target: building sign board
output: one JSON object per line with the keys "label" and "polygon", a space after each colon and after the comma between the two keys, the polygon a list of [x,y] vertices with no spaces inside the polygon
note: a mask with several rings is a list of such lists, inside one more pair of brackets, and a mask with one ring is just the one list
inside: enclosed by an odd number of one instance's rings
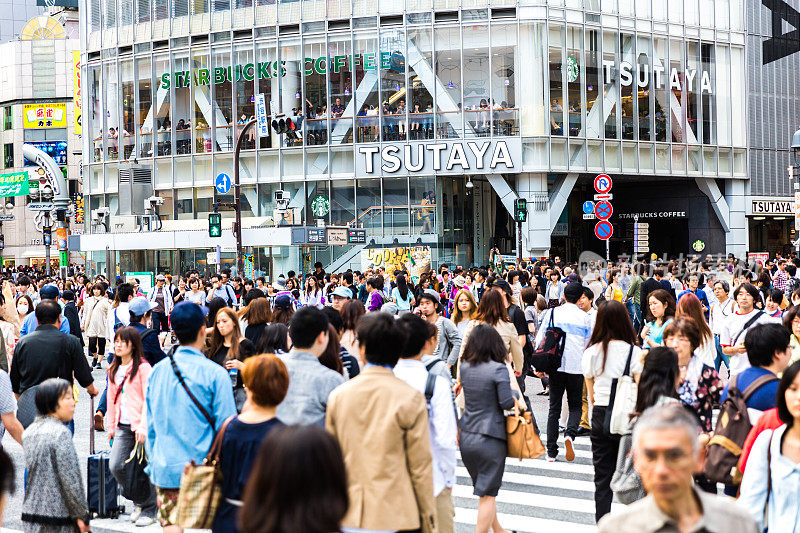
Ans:
{"label": "building sign board", "polygon": [[27,129],[48,128],[67,128],[67,120],[66,103],[39,103],[35,104],[23,104],[23,128]]}
{"label": "building sign board", "polygon": [[29,185],[29,175],[27,171],[18,172],[5,174],[0,174],[0,197],[24,196],[30,194]]}
{"label": "building sign board", "polygon": [[339,246],[348,244],[348,229],[343,227],[342,228],[328,227],[327,230],[327,244],[330,245],[339,245]]}
{"label": "building sign board", "polygon": [[641,219],[670,218],[688,218],[685,211],[660,211],[656,212],[642,212],[622,213],[618,213],[618,217],[621,219],[633,219],[637,216]]}
{"label": "building sign board", "polygon": [[414,174],[425,175],[435,174],[494,173],[514,173],[522,171],[522,150],[521,137],[492,140],[467,141],[413,142],[398,144],[377,144],[359,145],[356,149],[356,175],[362,177]]}
{"label": "building sign board", "polygon": [[82,131],[82,112],[81,89],[81,64],[80,51],[76,49],[73,53],[73,57],[72,61],[73,65],[73,98],[74,120],[73,128],[76,135],[81,135]]}
{"label": "building sign board", "polygon": [[794,213],[792,200],[751,200],[751,215],[791,215]]}

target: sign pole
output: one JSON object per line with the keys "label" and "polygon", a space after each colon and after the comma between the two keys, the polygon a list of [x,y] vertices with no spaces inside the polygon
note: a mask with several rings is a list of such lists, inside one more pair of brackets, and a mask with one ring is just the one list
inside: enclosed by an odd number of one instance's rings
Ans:
{"label": "sign pole", "polygon": [[239,164],[240,154],[245,133],[257,123],[258,119],[252,119],[246,123],[238,134],[235,147],[234,160],[234,203],[235,215],[234,232],[236,239],[236,248],[237,252],[236,263],[238,276],[243,276],[243,261],[242,238],[241,209],[240,192],[240,171]]}
{"label": "sign pole", "polygon": [[47,235],[51,231],[50,220],[50,212],[46,210],[45,215],[45,219],[43,231],[43,241],[45,248],[45,259],[46,263],[45,272],[48,277],[51,273],[50,262],[50,243],[48,242]]}
{"label": "sign pole", "polygon": [[605,244],[606,242],[606,260],[608,264],[610,261],[610,248],[609,239],[606,239]]}
{"label": "sign pole", "polygon": [[517,222],[517,258],[518,264],[521,264],[522,260],[522,221]]}

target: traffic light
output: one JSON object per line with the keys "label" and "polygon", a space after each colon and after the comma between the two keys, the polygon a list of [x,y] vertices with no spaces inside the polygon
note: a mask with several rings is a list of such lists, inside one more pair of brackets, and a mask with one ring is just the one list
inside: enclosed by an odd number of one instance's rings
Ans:
{"label": "traffic light", "polygon": [[3,250],[5,246],[4,238],[4,234],[0,234],[0,250]]}
{"label": "traffic light", "polygon": [[273,130],[277,135],[286,134],[289,139],[294,140],[299,139],[297,132],[297,125],[294,120],[282,114],[279,114],[272,120],[271,125]]}
{"label": "traffic light", "polygon": [[526,221],[527,217],[527,201],[524,199],[516,199],[514,205],[514,216],[515,222],[521,223]]}
{"label": "traffic light", "polygon": [[210,213],[208,218],[209,222],[209,237],[221,237],[221,213]]}

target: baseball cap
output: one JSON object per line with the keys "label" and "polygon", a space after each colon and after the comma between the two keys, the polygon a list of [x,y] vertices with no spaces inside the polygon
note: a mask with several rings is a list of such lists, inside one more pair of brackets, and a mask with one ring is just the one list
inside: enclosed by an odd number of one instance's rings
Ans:
{"label": "baseball cap", "polygon": [[432,300],[435,304],[440,305],[441,302],[439,294],[435,290],[431,289],[427,289],[420,295],[420,299],[425,298]]}
{"label": "baseball cap", "polygon": [[333,296],[350,299],[353,297],[351,290],[346,287],[342,286],[338,286],[333,292]]}
{"label": "baseball cap", "polygon": [[286,309],[291,309],[291,297],[287,294],[281,294],[276,297],[274,301],[274,307]]}
{"label": "baseball cap", "polygon": [[156,276],[156,281],[165,281],[166,278],[165,277],[163,274],[160,274]]}
{"label": "baseball cap", "polygon": [[56,286],[52,285],[46,285],[40,289],[39,294],[41,299],[47,299],[54,300],[59,297],[59,290]]}
{"label": "baseball cap", "polygon": [[460,288],[465,286],[466,282],[466,278],[460,275],[458,275],[453,279],[453,283],[458,287]]}
{"label": "baseball cap", "polygon": [[170,325],[176,335],[179,339],[196,335],[200,328],[205,325],[205,317],[202,308],[198,305],[192,302],[185,301],[179,303],[175,306],[170,314]]}
{"label": "baseball cap", "polygon": [[511,287],[508,282],[502,279],[498,279],[493,282],[492,288],[497,288],[502,290],[508,294],[512,294],[513,292]]}
{"label": "baseball cap", "polygon": [[132,299],[129,304],[129,311],[135,316],[142,316],[149,311],[155,308],[157,305],[156,303],[148,301],[145,297],[140,296]]}

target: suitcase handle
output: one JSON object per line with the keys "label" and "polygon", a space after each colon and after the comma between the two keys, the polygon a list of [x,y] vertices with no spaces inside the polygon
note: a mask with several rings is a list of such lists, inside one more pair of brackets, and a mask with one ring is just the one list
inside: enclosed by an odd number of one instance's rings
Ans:
{"label": "suitcase handle", "polygon": [[90,422],[89,426],[90,430],[90,437],[89,442],[90,448],[89,452],[91,456],[95,454],[95,439],[94,416],[95,411],[94,406],[94,397],[90,395]]}

